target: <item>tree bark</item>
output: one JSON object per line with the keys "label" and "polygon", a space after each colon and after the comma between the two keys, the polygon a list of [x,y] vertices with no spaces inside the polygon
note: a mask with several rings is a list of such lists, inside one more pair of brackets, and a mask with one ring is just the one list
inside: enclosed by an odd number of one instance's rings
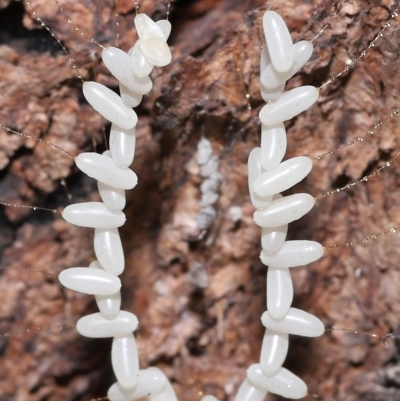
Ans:
{"label": "tree bark", "polygon": [[[247,157],[259,141],[258,112],[264,104],[259,94],[259,56],[262,43],[263,1],[198,0],[186,3],[171,1],[173,63],[152,73],[154,88],[137,110],[139,118],[135,159],[132,167],[139,177],[139,185],[127,194],[127,223],[121,230],[127,263],[122,279],[123,309],[134,312],[141,322],[137,334],[141,367],[159,366],[172,381],[180,400],[193,401],[210,392],[220,400],[233,400],[250,364],[258,363],[264,329],[259,320],[265,309],[266,267],[260,263],[260,229],[255,225],[247,187]],[[375,176],[347,190],[321,199],[324,194],[369,175],[397,156],[400,118],[384,119],[396,108],[399,91],[399,22],[398,18],[354,68],[321,89],[319,100],[311,109],[286,123],[288,138],[287,158],[304,155],[314,158],[353,140],[357,144],[314,161],[312,173],[289,193],[307,192],[318,198],[314,210],[290,226],[288,238],[319,241],[325,246],[358,242],[352,246],[326,250],[321,261],[291,270],[295,291],[294,306],[316,315],[327,326],[358,331],[329,331],[317,339],[291,337],[286,367],[306,381],[310,394],[333,400],[395,401],[400,398],[397,343],[390,339],[386,347],[380,339],[362,332],[384,335],[399,332],[400,284],[398,233],[371,238],[400,224],[399,160]],[[68,225],[59,214],[7,206],[0,213],[1,276],[0,281],[0,400],[34,401],[87,400],[105,396],[114,379],[110,362],[111,340],[84,339],[74,330],[78,318],[97,310],[93,297],[67,290],[55,278],[66,267],[87,266],[94,259],[92,230]],[[117,33],[113,1],[62,1],[64,11],[85,34],[79,36],[52,1],[34,0],[35,11],[70,52],[67,57],[54,39],[34,21],[29,4],[11,1],[0,2],[0,86],[0,124],[54,143],[76,156],[83,151],[105,151],[109,126],[84,101],[74,64],[86,80],[95,80],[116,89],[117,85],[100,60],[100,50],[89,38],[113,47]],[[312,38],[331,20],[331,26],[314,41],[315,50],[310,62],[287,84],[287,89],[303,85],[320,86],[365,50],[395,9],[395,1],[343,3],[336,19],[331,19],[332,2],[284,0],[269,4],[285,19],[295,42]],[[0,201],[62,209],[72,203],[99,200],[95,182],[76,170],[73,158],[49,146],[1,131],[0,136]],[[223,178],[217,208],[217,218],[201,239],[195,218],[200,209],[200,177],[195,155],[202,135],[211,141]],[[120,47],[127,52],[136,39],[133,2],[118,0]],[[166,2],[141,1],[139,10],[157,19],[166,18]],[[204,290],[192,283],[197,265],[207,273],[208,285]],[[241,221],[234,223],[227,213],[233,205],[241,208]],[[27,269],[43,270],[56,276],[44,275]],[[383,127],[367,134],[381,120]],[[246,93],[250,95],[251,112],[247,107]],[[267,400],[279,399],[269,393]]]}

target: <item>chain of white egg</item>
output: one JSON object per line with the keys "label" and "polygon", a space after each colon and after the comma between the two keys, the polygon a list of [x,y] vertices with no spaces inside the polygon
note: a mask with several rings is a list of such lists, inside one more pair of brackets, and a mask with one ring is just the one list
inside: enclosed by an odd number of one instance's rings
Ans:
{"label": "chain of white egg", "polygon": [[64,270],[59,277],[61,283],[71,289],[95,296],[99,312],[81,318],[77,323],[77,331],[84,336],[94,338],[113,338],[112,347],[112,365],[117,381],[108,391],[108,398],[112,401],[123,401],[134,400],[147,396],[153,401],[175,401],[176,397],[173,388],[166,376],[157,368],[140,369],[138,351],[133,333],[138,328],[138,319],[133,313],[120,310],[121,302],[121,282],[118,276],[123,272],[125,261],[122,245],[118,230],[125,222],[125,215],[122,211],[126,204],[125,190],[132,189],[137,185],[137,175],[128,167],[133,163],[136,142],[135,129],[138,119],[133,107],[139,106],[143,96],[151,91],[153,85],[149,75],[155,66],[163,67],[171,62],[171,55],[167,42],[172,25],[166,20],[155,22],[143,14],[138,14],[135,19],[135,23],[139,39],[128,53],[114,47],[105,48],[102,53],[103,62],[119,82],[120,96],[108,88],[96,82],[84,82],[83,87],[84,96],[91,106],[111,123],[110,137],[109,141],[110,149],[101,155],[93,152],[82,153],[74,159],[79,169],[98,181],[98,188],[102,202],[90,202],[70,205],[61,213],[67,222],[80,226],[94,228],[94,250],[97,259],[91,263],[89,267],[75,267]]}
{"label": "chain of white egg", "polygon": [[262,316],[261,320],[266,329],[263,340],[259,364],[251,365],[247,371],[247,377],[241,386],[235,400],[240,401],[262,401],[269,392],[288,398],[297,399],[307,396],[307,386],[301,379],[282,366],[287,354],[289,334],[313,337],[323,334],[325,326],[318,318],[304,311],[291,307],[293,296],[293,286],[289,268],[306,265],[319,259],[323,254],[323,248],[319,243],[311,241],[285,241],[289,223],[300,218],[311,210],[316,200],[308,194],[300,193],[283,197],[280,193],[289,189],[308,175],[312,167],[312,159],[302,156],[282,161],[286,151],[287,140],[284,122],[306,110],[318,100],[319,90],[311,86],[303,86],[283,93],[286,81],[296,73],[309,59],[313,51],[313,44],[307,40],[293,44],[289,31],[284,21],[276,12],[268,11],[263,15],[263,26],[266,42],[261,54],[260,65],[261,96],[267,103],[261,110],[259,115],[262,126],[261,137],[261,145],[250,152],[248,163],[248,178],[251,201],[256,210],[254,214],[254,222],[262,228],[261,241],[262,249],[260,257],[263,264],[268,266],[267,281],[267,310]]}

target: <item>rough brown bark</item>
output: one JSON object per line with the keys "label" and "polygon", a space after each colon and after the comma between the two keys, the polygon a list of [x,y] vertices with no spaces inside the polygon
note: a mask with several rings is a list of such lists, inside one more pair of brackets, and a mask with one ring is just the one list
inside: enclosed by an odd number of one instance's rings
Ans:
{"label": "rough brown bark", "polygon": [[[259,127],[254,119],[263,103],[258,92],[260,37],[264,1],[206,0],[172,3],[172,43],[174,60],[169,67],[153,71],[154,89],[139,109],[137,152],[133,166],[140,183],[128,196],[127,223],[121,231],[126,252],[126,270],[123,275],[123,309],[133,311],[141,320],[137,335],[142,367],[158,365],[172,380],[180,400],[193,401],[210,392],[221,400],[232,400],[248,366],[258,361],[263,330],[259,318],[265,309],[265,267],[259,262],[259,229],[253,224],[247,189],[246,162],[250,150],[257,144]],[[0,400],[36,401],[85,400],[104,396],[114,379],[110,367],[110,341],[81,338],[73,328],[79,317],[96,310],[93,298],[64,289],[56,279],[23,270],[3,269],[8,266],[44,270],[56,274],[70,266],[86,266],[93,258],[92,231],[70,226],[57,214],[6,207],[1,213],[0,331],[4,333],[30,329],[30,333],[0,337]],[[37,26],[19,2],[2,1],[0,36],[0,122],[30,135],[41,136],[76,155],[83,150],[104,149],[103,122],[82,100],[80,81],[53,39]],[[317,315],[329,327],[347,328],[382,335],[399,332],[400,284],[398,233],[352,247],[329,250],[321,261],[292,271],[295,290],[294,306]],[[355,69],[323,89],[317,105],[288,123],[288,158],[298,155],[318,155],[363,135],[396,106],[399,93],[399,24],[398,20]],[[337,400],[392,401],[400,399],[397,344],[390,340],[388,348],[371,336],[335,331],[316,339],[292,338],[286,366],[306,381],[310,393]],[[309,214],[289,227],[289,239],[313,239],[327,246],[359,240],[400,224],[399,162],[377,176],[347,191],[320,200]],[[52,148],[0,132],[0,200],[63,209],[67,204],[98,199],[94,182],[75,170],[72,159]],[[316,42],[313,60],[289,83],[288,88],[305,84],[319,85],[344,68],[347,60],[358,56],[389,17],[395,1],[344,3],[338,18]],[[115,42],[114,6],[112,1],[67,1],[62,3],[75,24],[85,31],[85,37],[76,36],[52,1],[34,0],[40,16],[69,49],[84,79],[93,79],[114,87],[115,82],[100,63],[98,47],[87,44],[90,36],[107,46]],[[315,162],[311,175],[293,190],[318,196],[374,171],[396,155],[400,123],[400,118],[385,121],[383,127],[360,144]],[[195,161],[196,147],[202,134],[212,141],[224,177],[216,221],[203,240],[193,241],[196,214],[199,209],[199,174]],[[296,40],[311,39],[326,22],[331,11],[331,2],[271,1],[271,7],[282,14]],[[126,51],[135,39],[133,1],[119,0],[121,45]],[[195,263],[201,263],[207,270],[210,285],[203,291],[188,283],[186,274]],[[165,2],[141,1],[141,11],[159,18],[165,17]],[[241,206],[244,217],[235,226],[226,215],[232,205]],[[72,201],[60,185],[60,179],[65,177]],[[246,109],[246,92],[251,93],[252,113]]]}

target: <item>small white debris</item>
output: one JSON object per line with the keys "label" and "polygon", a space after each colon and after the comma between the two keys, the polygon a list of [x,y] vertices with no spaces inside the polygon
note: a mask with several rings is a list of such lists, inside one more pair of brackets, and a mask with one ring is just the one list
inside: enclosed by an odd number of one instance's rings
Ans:
{"label": "small white debris", "polygon": [[240,221],[243,215],[241,207],[237,206],[233,206],[231,207],[230,207],[227,214],[229,219],[233,222],[231,223],[236,223]]}
{"label": "small white debris", "polygon": [[207,178],[200,184],[201,197],[201,201],[200,203],[201,209],[196,218],[197,226],[199,230],[206,230],[211,226],[215,219],[217,214],[215,209],[211,206],[218,202],[219,196],[219,188],[223,178],[222,174],[218,172],[219,160],[217,156],[212,154],[212,149],[211,142],[202,136],[198,145],[198,152],[196,156],[196,160],[200,168],[200,176]]}

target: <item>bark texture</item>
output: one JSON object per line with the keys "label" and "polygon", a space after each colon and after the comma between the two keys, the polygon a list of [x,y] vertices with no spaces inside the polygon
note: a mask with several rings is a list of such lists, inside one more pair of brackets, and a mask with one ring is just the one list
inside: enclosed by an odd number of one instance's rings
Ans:
{"label": "bark texture", "polygon": [[[232,401],[249,365],[258,362],[263,331],[259,318],[265,309],[266,267],[260,263],[260,229],[252,222],[253,209],[248,198],[246,164],[249,151],[259,143],[257,114],[263,103],[259,94],[259,58],[265,2],[257,0],[171,1],[173,63],[152,73],[154,89],[138,109],[137,149],[133,167],[139,178],[139,185],[128,193],[127,223],[121,230],[127,261],[123,276],[123,309],[135,312],[141,324],[137,333],[142,368],[159,365],[172,381],[180,400],[195,401],[208,392],[221,400]],[[0,336],[0,401],[76,401],[105,396],[114,379],[110,363],[111,340],[84,339],[76,333],[75,325],[80,316],[97,311],[93,297],[63,289],[56,278],[23,269],[41,269],[56,275],[64,268],[88,265],[94,258],[91,230],[71,226],[57,214],[10,207],[1,209]],[[319,316],[327,327],[345,328],[382,335],[400,332],[399,233],[363,243],[363,238],[400,224],[399,161],[373,178],[346,191],[318,200],[313,211],[289,227],[289,238],[316,240],[327,246],[357,241],[361,244],[327,251],[319,262],[292,270],[295,292],[294,306]],[[307,192],[317,197],[371,173],[396,156],[400,131],[400,116],[386,121],[372,136],[366,133],[399,103],[399,23],[397,19],[379,41],[355,67],[322,90],[318,104],[287,123],[288,147],[286,158],[302,155],[314,157],[367,134],[363,142],[314,162],[313,172],[291,192]],[[0,1],[0,122],[9,127],[53,142],[72,153],[104,149],[108,126],[83,100],[80,80],[54,39],[33,20],[31,8],[24,2]],[[329,331],[319,339],[292,338],[285,366],[307,382],[310,394],[340,401],[395,401],[400,399],[399,354],[396,341],[390,340],[387,347],[374,337],[342,331]],[[0,201],[62,209],[68,204],[99,199],[95,182],[76,170],[73,159],[50,147],[0,131]],[[362,52],[388,19],[395,4],[394,0],[346,2],[330,28],[314,42],[315,51],[309,64],[289,82],[287,88],[308,84],[319,86]],[[115,6],[111,0],[62,1],[63,9],[86,34],[79,36],[51,1],[35,0],[33,4],[40,16],[68,49],[82,76],[116,88],[116,83],[99,60],[100,49],[88,41],[92,37],[105,46],[116,43]],[[200,208],[200,173],[194,157],[202,134],[211,141],[223,176],[216,220],[203,239],[196,240],[196,216]],[[294,40],[312,39],[330,18],[332,2],[283,0],[270,3],[286,20]],[[133,1],[118,0],[120,46],[127,51],[135,39]],[[141,1],[139,10],[158,19],[165,18],[166,2]],[[190,283],[187,274],[200,264],[207,273],[209,285],[203,290]],[[234,224],[227,213],[232,205],[241,207],[242,219]],[[246,92],[250,94],[252,111],[247,110]],[[59,182],[66,180],[68,192]],[[269,393],[267,400],[278,399]]]}

